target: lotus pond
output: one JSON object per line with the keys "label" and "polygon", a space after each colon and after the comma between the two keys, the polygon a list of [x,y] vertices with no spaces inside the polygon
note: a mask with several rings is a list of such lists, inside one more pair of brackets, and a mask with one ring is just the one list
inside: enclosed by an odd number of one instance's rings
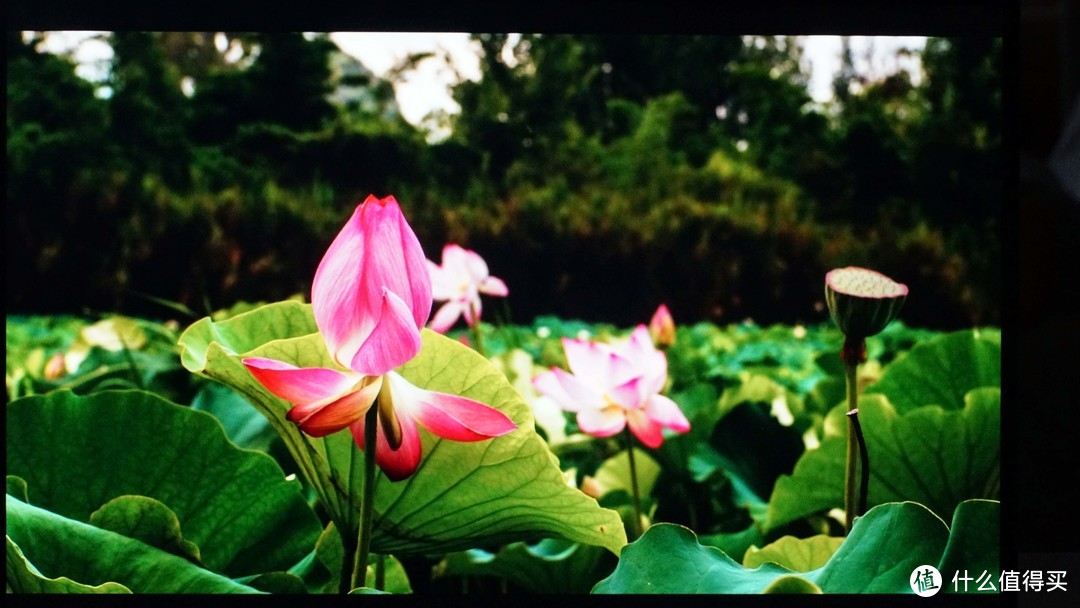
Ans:
{"label": "lotus pond", "polygon": [[376,470],[367,565],[362,582],[350,580],[352,543],[339,532],[357,533],[364,494],[364,453],[346,431],[313,438],[285,418],[289,405],[255,380],[242,363],[246,356],[276,357],[299,366],[329,364],[310,304],[298,301],[242,305],[185,323],[129,318],[7,317],[7,574],[9,591],[65,593],[704,593],[819,592],[911,593],[910,574],[921,565],[935,566],[946,578],[959,568],[999,577],[1000,333],[994,327],[943,333],[893,324],[866,340],[867,361],[858,368],[858,404],[871,464],[866,510],[847,533],[844,522],[845,380],[840,354],[845,337],[826,317],[810,325],[676,324],[661,393],[677,404],[690,426],[684,433],[664,428],[662,444],[652,449],[628,433],[597,436],[581,431],[577,417],[537,389],[534,378],[555,368],[568,370],[566,341],[619,344],[634,329],[542,317],[526,327],[480,323],[442,335],[424,328],[420,352],[397,371],[416,386],[470,398],[496,409],[515,422],[514,431],[482,441],[459,442],[419,429],[423,451],[415,473],[397,482]]}

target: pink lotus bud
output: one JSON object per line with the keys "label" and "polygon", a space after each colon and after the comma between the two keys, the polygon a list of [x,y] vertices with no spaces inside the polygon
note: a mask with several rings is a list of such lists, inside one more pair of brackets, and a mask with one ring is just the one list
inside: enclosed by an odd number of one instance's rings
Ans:
{"label": "pink lotus bud", "polygon": [[653,315],[649,325],[649,332],[653,342],[658,348],[668,347],[675,343],[675,324],[671,314],[666,305],[661,304]]}
{"label": "pink lotus bud", "polygon": [[56,380],[64,376],[66,371],[63,353],[57,353],[51,357],[45,365],[44,370],[44,377],[48,380]]}

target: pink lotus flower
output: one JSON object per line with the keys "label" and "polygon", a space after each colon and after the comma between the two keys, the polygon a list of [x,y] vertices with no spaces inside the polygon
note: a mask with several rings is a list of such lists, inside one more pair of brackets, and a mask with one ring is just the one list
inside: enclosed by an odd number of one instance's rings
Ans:
{"label": "pink lotus flower", "polygon": [[431,281],[433,298],[437,301],[446,301],[436,313],[429,326],[434,331],[445,333],[460,316],[464,316],[469,327],[474,327],[479,322],[482,308],[480,294],[504,297],[508,295],[508,288],[502,280],[490,275],[486,262],[475,252],[453,244],[448,244],[443,248],[441,266],[427,260]]}
{"label": "pink lotus flower", "polygon": [[672,316],[665,304],[661,304],[655,312],[650,321],[649,328],[649,332],[654,344],[658,347],[667,347],[675,344],[675,324]]}
{"label": "pink lotus flower", "polygon": [[654,347],[647,328],[640,324],[625,344],[616,346],[603,343],[562,338],[570,372],[555,367],[534,377],[533,384],[537,390],[558,402],[563,409],[577,414],[577,422],[583,432],[599,437],[607,437],[620,433],[628,424],[630,430],[646,446],[657,449],[663,442],[662,428],[668,428],[680,433],[688,431],[691,425],[674,401],[660,393],[667,378],[667,357]]}
{"label": "pink lotus flower", "polygon": [[243,359],[244,365],[267,390],[293,404],[286,416],[307,434],[318,438],[348,427],[359,447],[364,450],[364,418],[373,403],[378,403],[380,424],[377,430],[376,463],[394,482],[412,475],[419,463],[422,447],[417,422],[437,436],[458,441],[477,441],[504,435],[517,426],[499,410],[467,398],[426,390],[414,386],[394,370],[417,355],[421,347],[420,332],[432,307],[431,285],[422,248],[392,195],[381,200],[371,195],[357,209],[327,250],[316,272],[312,289],[312,303],[316,323],[334,361],[344,369],[302,368],[280,361],[256,357]]}

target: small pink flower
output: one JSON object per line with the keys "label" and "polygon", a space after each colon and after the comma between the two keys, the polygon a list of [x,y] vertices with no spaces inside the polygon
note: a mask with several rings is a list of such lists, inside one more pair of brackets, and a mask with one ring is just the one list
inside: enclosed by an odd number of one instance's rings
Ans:
{"label": "small pink flower", "polygon": [[479,322],[482,308],[480,294],[504,297],[508,295],[508,288],[502,280],[490,275],[486,262],[475,252],[453,244],[448,244],[443,248],[441,266],[427,260],[431,281],[433,298],[437,301],[446,301],[436,313],[429,326],[434,331],[445,333],[463,314],[469,327],[474,327]]}
{"label": "small pink flower", "polygon": [[654,344],[659,348],[667,347],[675,344],[675,324],[672,316],[665,304],[661,304],[655,312],[650,321],[649,326],[649,332]]}
{"label": "small pink flower", "polygon": [[268,391],[293,404],[286,417],[307,434],[318,438],[349,427],[359,448],[364,449],[364,418],[377,397],[380,422],[375,449],[376,463],[394,482],[412,475],[420,462],[422,445],[416,423],[438,436],[457,441],[477,441],[503,435],[516,429],[516,424],[498,410],[468,398],[420,389],[393,370],[417,356],[421,347],[420,331],[432,309],[431,286],[421,246],[392,195],[382,200],[370,195],[358,208],[329,247],[316,272],[312,289],[312,303],[316,323],[334,361],[344,369],[300,368],[284,362],[256,357],[243,359],[244,365]]}
{"label": "small pink flower", "polygon": [[533,384],[536,389],[554,400],[565,410],[576,413],[578,425],[583,432],[599,437],[607,437],[619,433],[628,425],[631,432],[648,447],[657,449],[663,442],[662,428],[668,428],[680,433],[690,430],[690,424],[675,402],[660,393],[667,378],[667,357],[654,347],[647,328],[640,324],[625,343],[617,346],[598,342],[562,339],[570,372],[555,367],[534,377]]}

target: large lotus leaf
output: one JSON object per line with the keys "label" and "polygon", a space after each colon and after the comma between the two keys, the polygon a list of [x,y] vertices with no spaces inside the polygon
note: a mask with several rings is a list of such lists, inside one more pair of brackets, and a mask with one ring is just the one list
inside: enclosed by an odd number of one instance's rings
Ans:
{"label": "large lotus leaf", "polygon": [[[30,503],[76,521],[88,522],[94,512],[116,497],[132,495],[153,498],[176,514],[185,539],[199,546],[202,562],[209,568],[234,577],[287,569],[310,551],[319,533],[318,519],[302,497],[298,481],[287,481],[280,467],[266,454],[240,449],[228,441],[219,423],[210,415],[179,406],[144,391],[103,391],[82,397],[65,390],[17,400],[7,407],[7,471],[26,479]],[[32,549],[19,543],[25,552]]]}
{"label": "large lotus leaf", "polygon": [[[46,578],[75,576],[85,586],[98,587],[97,591],[122,592],[121,586],[136,593],[251,593],[255,590],[200,567],[187,560],[119,534],[67,518],[37,507],[26,504],[8,495],[6,506],[6,527],[8,536],[19,548],[29,563]],[[68,579],[58,578],[43,588],[37,588],[23,576],[15,579],[24,591],[58,591],[55,585],[69,586]],[[13,565],[9,546],[9,587],[13,581],[11,574]],[[14,565],[17,573],[21,566],[17,561]]]}
{"label": "large lotus leaf", "polygon": [[[950,533],[943,521],[918,503],[904,502],[876,506],[856,521],[850,534],[825,565],[818,569],[796,575],[826,593],[910,593],[909,575],[919,565],[939,563]],[[791,570],[772,563],[765,563],[754,569],[745,568],[718,549],[701,545],[692,530],[673,524],[658,524],[649,529],[640,539],[625,548],[614,573],[594,586],[593,593],[651,593],[674,594],[701,593],[756,593],[782,591],[771,586],[784,577],[796,576]],[[801,587],[785,580],[783,586],[789,590]],[[803,591],[814,592],[812,585],[801,585]]]}
{"label": "large lotus leaf", "polygon": [[497,576],[502,577],[529,593],[564,593],[569,594],[588,593],[600,578],[610,573],[615,560],[611,555],[599,547],[570,542],[563,539],[544,539],[536,544],[514,543],[502,548],[496,553],[478,549],[447,555],[439,569],[440,575],[479,576]]}
{"label": "large lotus leaf", "polygon": [[266,419],[249,405],[245,399],[227,387],[217,383],[206,383],[197,393],[191,403],[192,409],[206,412],[219,419],[229,439],[241,447],[269,453],[271,445],[278,436]]}
{"label": "large lotus leaf", "polygon": [[109,582],[96,586],[85,585],[74,581],[66,577],[49,578],[42,575],[36,569],[25,557],[19,548],[10,537],[6,537],[6,577],[8,593],[26,593],[75,594],[103,594],[107,593],[122,594],[131,593],[129,589],[118,583]]}
{"label": "large lotus leaf", "polygon": [[[995,583],[999,581],[1001,570],[999,556],[1000,502],[985,500],[969,500],[960,504],[955,512],[950,526],[951,534],[943,556],[937,567],[946,583],[950,582],[954,573],[965,570],[975,578],[985,571]],[[969,590],[977,593],[978,585],[971,585]]]}
{"label": "large lotus leaf", "polygon": [[[953,512],[960,502],[969,498],[997,498],[1000,439],[1000,389],[983,388],[968,392],[963,410],[949,411],[935,405],[914,409],[900,416],[883,395],[863,395],[859,401],[859,416],[869,455],[871,470],[867,506],[903,500],[917,501],[944,517]],[[843,508],[847,425],[842,425],[840,433],[828,434],[817,449],[807,451],[799,460],[792,475],[780,476],[770,497],[765,527],[771,529],[811,514],[833,508]],[[829,417],[842,417],[841,405]]]}
{"label": "large lotus leaf", "polygon": [[[415,475],[399,482],[391,482],[380,472],[376,480],[375,530],[372,537],[372,550],[378,553],[433,553],[462,550],[485,544],[505,543],[537,536],[558,536],[584,543],[604,546],[617,553],[625,542],[625,531],[616,512],[600,508],[595,500],[566,485],[557,460],[535,430],[530,408],[490,362],[460,343],[425,329],[421,353],[397,371],[418,387],[466,396],[501,410],[519,425],[515,432],[490,440],[466,443],[443,440],[422,429],[423,455]],[[356,530],[363,483],[363,455],[346,431],[321,438],[307,437],[284,418],[291,405],[267,392],[240,363],[244,356],[262,356],[302,366],[333,366],[322,339],[315,331],[310,306],[290,301],[268,305],[219,323],[204,318],[181,335],[182,359],[188,370],[216,379],[244,395],[273,425],[340,530]]]}
{"label": "large lotus leaf", "polygon": [[953,332],[920,343],[903,356],[886,367],[880,380],[866,390],[867,394],[879,393],[887,396],[897,412],[903,414],[914,408],[932,404],[941,406],[947,410],[963,409],[965,396],[970,390],[982,387],[1000,387],[1001,352],[1000,335],[996,330],[984,329]]}

